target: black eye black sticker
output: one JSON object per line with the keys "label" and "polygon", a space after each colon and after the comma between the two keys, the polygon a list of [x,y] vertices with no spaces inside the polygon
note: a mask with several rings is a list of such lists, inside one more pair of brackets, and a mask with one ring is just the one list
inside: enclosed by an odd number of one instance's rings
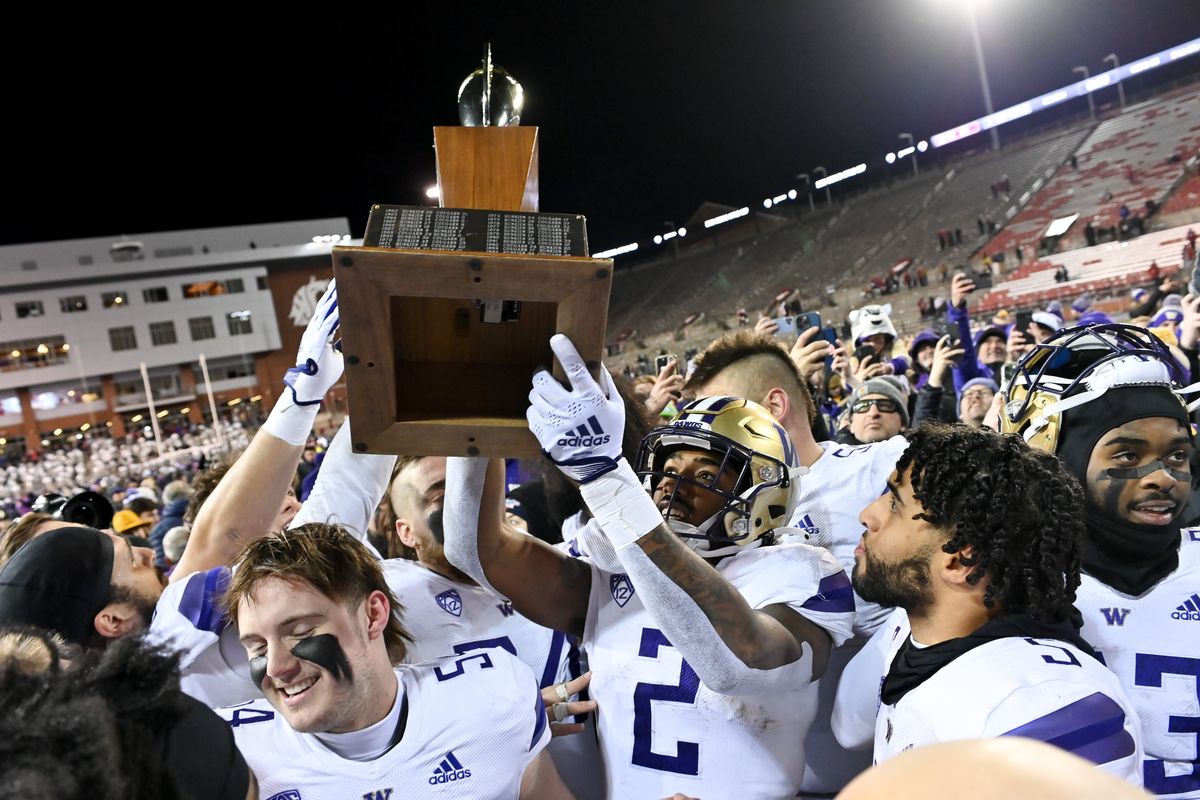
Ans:
{"label": "black eye black sticker", "polygon": [[291,651],[293,655],[316,664],[331,673],[336,680],[352,680],[353,676],[351,667],[347,657],[336,637],[331,634],[321,634],[306,638],[295,645]]}
{"label": "black eye black sticker", "polygon": [[1178,470],[1170,467],[1160,459],[1155,459],[1140,467],[1118,468],[1112,468],[1104,470],[1104,474],[1112,480],[1137,480],[1160,470],[1166,471],[1174,480],[1186,483],[1190,482],[1190,473]]}

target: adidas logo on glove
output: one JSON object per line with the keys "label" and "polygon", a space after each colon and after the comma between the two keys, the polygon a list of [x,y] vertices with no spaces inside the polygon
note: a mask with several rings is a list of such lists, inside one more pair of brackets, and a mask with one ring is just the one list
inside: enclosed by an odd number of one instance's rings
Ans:
{"label": "adidas logo on glove", "polygon": [[588,418],[586,425],[582,425],[573,432],[574,436],[557,440],[557,446],[578,447],[591,447],[605,445],[611,440],[611,436],[604,433],[596,418],[593,416]]}

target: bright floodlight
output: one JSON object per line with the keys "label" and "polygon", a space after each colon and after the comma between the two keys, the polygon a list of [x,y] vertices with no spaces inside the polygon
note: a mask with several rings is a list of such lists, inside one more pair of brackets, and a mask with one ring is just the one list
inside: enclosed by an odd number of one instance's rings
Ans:
{"label": "bright floodlight", "polygon": [[639,245],[635,242],[593,254],[592,258],[609,258],[626,253],[636,251]]}
{"label": "bright floodlight", "polygon": [[749,211],[748,207],[741,208],[704,221],[705,228],[711,228],[717,225],[748,215]]}
{"label": "bright floodlight", "polygon": [[920,140],[916,146],[918,151],[924,153],[928,148],[928,142],[925,140]]}
{"label": "bright floodlight", "polygon": [[663,235],[655,235],[653,238],[654,244],[658,245],[662,244],[663,240]]}
{"label": "bright floodlight", "polygon": [[796,189],[792,189],[787,192],[788,199],[793,200],[797,199],[798,193]]}
{"label": "bright floodlight", "polygon": [[684,227],[680,227],[677,231],[678,236],[681,238],[685,237],[687,234],[687,229]]}
{"label": "bright floodlight", "polygon": [[893,164],[896,160],[896,156],[894,152],[890,152],[885,155],[885,160],[887,164]]}
{"label": "bright floodlight", "polygon": [[438,199],[440,196],[440,189],[438,185],[434,185],[429,187],[425,190],[425,194],[427,198],[434,199]]}
{"label": "bright floodlight", "polygon": [[773,202],[771,198],[767,198],[763,200],[763,204],[764,208],[769,209],[773,206]]}

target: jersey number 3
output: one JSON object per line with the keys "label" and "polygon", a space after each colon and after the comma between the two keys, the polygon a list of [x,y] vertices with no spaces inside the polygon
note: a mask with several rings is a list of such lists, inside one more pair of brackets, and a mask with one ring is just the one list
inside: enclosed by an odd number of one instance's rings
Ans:
{"label": "jersey number 3", "polygon": [[[687,661],[682,659],[678,684],[663,684],[639,682],[634,689],[634,739],[632,763],[636,765],[662,771],[694,776],[698,774],[699,745],[695,742],[677,741],[675,755],[666,755],[654,752],[652,748],[653,729],[652,708],[653,702],[669,702],[689,705],[694,704],[700,684],[698,677]],[[640,657],[657,659],[660,647],[672,647],[663,633],[657,629],[643,628],[638,652]]]}
{"label": "jersey number 3", "polygon": [[[1191,676],[1196,682],[1197,694],[1200,698],[1200,659],[1139,653],[1136,657],[1134,685],[1146,687],[1162,688],[1164,675]],[[1193,761],[1190,774],[1166,775],[1166,761],[1146,759],[1144,763],[1144,786],[1147,791],[1157,794],[1168,794],[1192,792],[1200,788],[1200,763]],[[1169,715],[1167,719],[1168,733],[1194,734],[1200,746],[1200,717]]]}

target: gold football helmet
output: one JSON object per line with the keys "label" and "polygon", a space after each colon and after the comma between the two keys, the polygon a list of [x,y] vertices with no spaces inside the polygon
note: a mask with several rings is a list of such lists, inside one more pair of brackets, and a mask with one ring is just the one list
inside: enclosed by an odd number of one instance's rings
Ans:
{"label": "gold football helmet", "polygon": [[1123,386],[1160,386],[1180,391],[1181,369],[1168,349],[1154,334],[1138,326],[1113,323],[1064,329],[1031,350],[1018,362],[1016,371],[1004,388],[1006,400],[999,422],[1002,433],[1019,433],[1031,447],[1050,453],[1056,453],[1062,428],[1062,413],[1096,399],[1112,388]]}
{"label": "gold football helmet", "polygon": [[[652,493],[666,476],[675,482],[663,515],[669,514],[681,481],[719,495],[725,501],[722,510],[695,528],[695,533],[677,531],[681,536],[708,540],[716,545],[748,545],[788,522],[798,497],[798,482],[791,469],[799,466],[794,448],[786,432],[765,408],[747,399],[720,396],[706,398],[687,404],[669,425],[654,429],[643,439],[634,465],[648,492]],[[719,457],[721,468],[712,480],[706,482],[664,471],[667,458],[678,450],[704,450]],[[717,486],[719,478],[728,469],[736,470],[737,478],[732,490],[726,491]]]}

